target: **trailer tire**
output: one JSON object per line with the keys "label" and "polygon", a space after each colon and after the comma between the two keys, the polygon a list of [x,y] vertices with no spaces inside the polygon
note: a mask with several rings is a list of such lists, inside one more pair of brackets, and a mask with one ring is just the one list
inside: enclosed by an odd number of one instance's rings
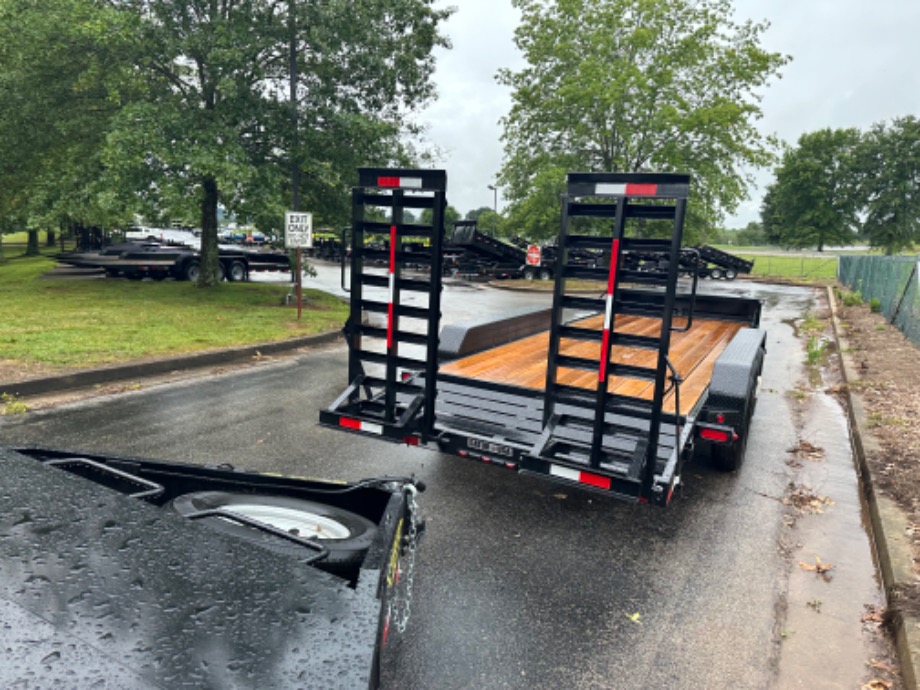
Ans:
{"label": "trailer tire", "polygon": [[200,262],[197,260],[190,260],[185,266],[182,272],[183,279],[193,282],[197,282],[200,276]]}
{"label": "trailer tire", "polygon": [[719,279],[723,277],[723,273],[722,269],[718,268],[714,268],[710,270],[710,278],[714,280]]}
{"label": "trailer tire", "polygon": [[730,472],[735,471],[740,468],[744,459],[751,421],[756,406],[760,385],[760,373],[762,366],[762,361],[747,398],[743,415],[743,426],[740,431],[738,439],[730,444],[712,444],[711,449],[711,459],[714,466],[721,471]]}
{"label": "trailer tire", "polygon": [[230,265],[228,273],[227,271],[228,280],[232,282],[243,282],[246,278],[246,269],[245,264],[241,261],[233,261]]}
{"label": "trailer tire", "polygon": [[[317,536],[316,541],[328,550],[328,556],[316,562],[315,566],[330,572],[341,573],[360,564],[377,533],[377,527],[371,521],[356,513],[323,503],[278,495],[250,494],[215,491],[201,491],[178,496],[171,504],[175,511],[185,516],[205,510],[222,509],[266,522],[274,520],[274,525],[286,531],[296,530],[295,523],[301,524],[304,537]],[[306,547],[271,535],[249,526],[218,517],[207,517],[199,521],[217,531],[258,544],[270,550],[288,555],[302,555],[314,553]]]}
{"label": "trailer tire", "polygon": [[737,276],[737,272],[733,269],[726,269],[724,276],[726,280],[730,281],[735,280]]}
{"label": "trailer tire", "polygon": [[552,279],[552,271],[546,268],[541,268],[538,275],[540,280],[547,281]]}
{"label": "trailer tire", "polygon": [[523,278],[529,281],[533,281],[536,276],[536,272],[534,268],[528,267],[523,270]]}

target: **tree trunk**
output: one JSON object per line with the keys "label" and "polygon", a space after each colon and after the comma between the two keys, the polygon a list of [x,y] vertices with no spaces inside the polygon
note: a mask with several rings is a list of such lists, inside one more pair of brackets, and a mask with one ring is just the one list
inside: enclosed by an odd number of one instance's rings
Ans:
{"label": "tree trunk", "polygon": [[46,246],[51,248],[55,247],[56,241],[55,231],[50,229],[47,232]]}
{"label": "tree trunk", "polygon": [[40,255],[38,230],[29,229],[28,232],[28,241],[25,256],[36,256]]}
{"label": "tree trunk", "polygon": [[217,207],[218,203],[218,188],[216,178],[208,177],[203,180],[201,206],[201,254],[201,270],[198,282],[198,287],[214,287],[219,283],[218,233]]}

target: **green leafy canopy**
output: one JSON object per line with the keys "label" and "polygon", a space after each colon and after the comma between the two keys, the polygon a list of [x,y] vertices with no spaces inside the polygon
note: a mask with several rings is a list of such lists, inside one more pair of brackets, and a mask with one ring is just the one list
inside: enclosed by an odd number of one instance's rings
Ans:
{"label": "green leafy canopy", "polygon": [[505,160],[500,179],[510,203],[511,224],[534,237],[553,235],[566,171],[689,172],[694,176],[692,219],[698,233],[710,227],[745,198],[750,181],[747,169],[772,163],[774,143],[759,133],[754,123],[760,116],[759,95],[789,58],[759,47],[766,23],[733,23],[731,0],[512,0],[523,16],[514,38],[528,64],[521,71],[501,70],[497,80],[513,89],[513,107],[504,121]]}

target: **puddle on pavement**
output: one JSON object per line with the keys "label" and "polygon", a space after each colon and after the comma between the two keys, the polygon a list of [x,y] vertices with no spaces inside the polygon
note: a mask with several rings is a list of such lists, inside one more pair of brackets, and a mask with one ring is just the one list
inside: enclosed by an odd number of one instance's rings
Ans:
{"label": "puddle on pavement", "polygon": [[[823,379],[818,367],[808,367],[818,376],[809,375],[812,393],[800,406],[800,447],[811,452],[789,453],[787,463],[791,491],[815,496],[803,507],[788,506],[785,538],[790,567],[785,616],[779,627],[782,649],[779,666],[777,688],[856,688],[873,679],[892,680],[888,672],[868,666],[875,659],[896,668],[896,659],[888,639],[875,621],[862,619],[884,606],[884,598],[850,444],[848,422],[840,402],[821,388],[836,382]],[[836,373],[824,367],[824,374],[831,380]],[[823,574],[819,571],[829,564],[833,566]]]}

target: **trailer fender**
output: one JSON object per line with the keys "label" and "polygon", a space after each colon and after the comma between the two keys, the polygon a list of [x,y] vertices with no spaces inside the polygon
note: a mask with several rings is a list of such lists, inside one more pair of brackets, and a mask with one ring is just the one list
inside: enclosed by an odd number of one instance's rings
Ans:
{"label": "trailer fender", "polygon": [[747,328],[739,331],[716,361],[711,379],[708,397],[699,418],[700,423],[716,424],[731,428],[733,433],[728,443],[712,443],[703,436],[699,439],[704,446],[709,446],[714,461],[722,469],[734,471],[741,463],[746,445],[749,423],[754,410],[765,353],[766,331],[758,328]]}

